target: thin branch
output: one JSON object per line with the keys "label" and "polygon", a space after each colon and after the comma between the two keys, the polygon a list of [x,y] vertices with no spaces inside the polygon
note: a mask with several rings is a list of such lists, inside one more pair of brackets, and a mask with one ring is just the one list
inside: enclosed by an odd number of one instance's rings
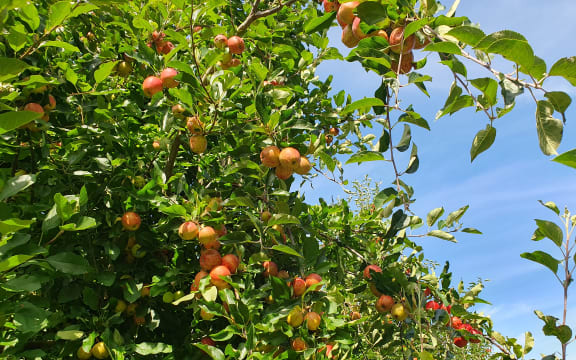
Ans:
{"label": "thin branch", "polygon": [[290,0],[283,4],[282,3],[278,6],[274,8],[268,10],[262,11],[257,11],[257,7],[261,0],[255,0],[254,6],[252,8],[251,12],[241,25],[237,29],[237,34],[242,35],[254,21],[260,18],[269,16],[278,12],[286,6],[290,6],[298,0]]}
{"label": "thin branch", "polygon": [[467,83],[462,80],[454,71],[453,73],[454,77],[456,81],[460,82],[460,83],[476,103],[476,106],[482,109],[488,117],[492,123],[493,119],[494,121],[493,117],[488,111],[477,99],[473,94],[469,88]]}
{"label": "thin branch", "polygon": [[196,50],[194,38],[194,23],[193,19],[194,9],[194,0],[191,0],[190,26],[190,31],[192,51],[193,59],[196,69],[198,73],[198,77],[200,81],[200,84],[204,90],[209,100],[212,104],[216,106],[216,102],[215,101],[206,87],[204,83],[204,76],[201,74],[199,62],[196,55]]}

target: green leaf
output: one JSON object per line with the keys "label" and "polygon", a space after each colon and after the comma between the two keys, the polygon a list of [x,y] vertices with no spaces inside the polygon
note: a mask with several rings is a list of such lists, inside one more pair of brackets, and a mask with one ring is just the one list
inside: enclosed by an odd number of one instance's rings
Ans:
{"label": "green leaf", "polygon": [[556,215],[560,215],[560,211],[555,203],[550,201],[545,203],[543,201],[539,200],[540,204],[541,204],[556,213]]}
{"label": "green leaf", "polygon": [[1,262],[0,263],[0,272],[4,272],[9,270],[27,261],[32,258],[33,258],[33,256],[27,255],[15,255]]}
{"label": "green leaf", "polygon": [[549,76],[560,76],[565,78],[571,85],[576,86],[576,56],[567,58],[563,58],[557,61],[552,67],[549,72]]}
{"label": "green leaf", "polygon": [[409,162],[407,169],[406,168],[405,173],[411,174],[417,171],[417,170],[419,166],[419,159],[417,153],[417,148],[416,144],[413,144]]}
{"label": "green leaf", "polygon": [[468,228],[464,228],[460,231],[467,233],[476,234],[483,234],[482,232],[474,228],[472,228],[466,227]]}
{"label": "green leaf", "polygon": [[34,305],[34,304],[27,302],[22,303],[18,304],[18,309],[14,315],[14,323],[19,331],[23,333],[36,333],[40,331],[48,326],[48,318],[51,314],[50,312]]}
{"label": "green leaf", "polygon": [[161,343],[142,342],[135,345],[134,351],[140,355],[146,356],[147,355],[161,354],[162,353],[168,354],[172,353],[172,346],[167,344]]}
{"label": "green leaf", "polygon": [[225,360],[226,358],[224,354],[221,350],[216,347],[208,345],[206,345],[198,343],[194,343],[194,346],[198,347],[201,350],[205,352],[208,356],[214,360]]}
{"label": "green leaf", "polygon": [[93,4],[85,3],[77,5],[72,12],[71,17],[75,17],[89,12],[95,10],[99,9],[99,7]]}
{"label": "green leaf", "polygon": [[23,229],[29,228],[29,226],[37,221],[33,220],[26,220],[14,218],[10,218],[12,219],[0,220],[0,233],[4,235],[16,232]]}
{"label": "green leaf", "polygon": [[55,3],[50,6],[49,16],[45,26],[45,34],[52,30],[52,28],[59,25],[71,14],[72,8],[72,3],[68,1],[62,1]]}
{"label": "green leaf", "polygon": [[520,34],[516,32],[508,30],[502,30],[488,35],[481,40],[475,47],[476,49],[485,50],[489,48],[493,44],[497,41],[506,39],[526,41],[526,38]]}
{"label": "green leaf", "polygon": [[380,153],[386,152],[389,148],[390,144],[390,137],[389,132],[385,129],[384,128],[381,136],[378,142],[378,146],[377,148]]}
{"label": "green leaf", "polygon": [[30,175],[22,175],[11,178],[5,184],[0,193],[0,202],[12,196],[34,184],[36,181],[36,175]]}
{"label": "green leaf", "polygon": [[548,253],[541,251],[535,251],[531,253],[526,252],[519,255],[523,258],[536,262],[545,266],[549,269],[555,274],[557,273],[558,265],[562,262],[552,257]]}
{"label": "green leaf", "polygon": [[544,95],[554,107],[555,110],[560,113],[565,113],[567,109],[570,105],[572,101],[570,96],[564,92],[558,91],[548,92]]}
{"label": "green leaf", "polygon": [[406,38],[415,33],[426,25],[430,23],[429,19],[424,18],[409,23],[405,28],[404,31],[404,37]]}
{"label": "green leaf", "polygon": [[40,48],[45,47],[58,47],[63,49],[68,52],[80,52],[80,50],[75,46],[71,44],[61,41],[46,41],[39,46]]}
{"label": "green leaf", "polygon": [[41,117],[43,115],[35,112],[27,111],[19,111],[15,112],[11,111],[0,114],[0,134],[3,134],[18,128],[21,126]]}
{"label": "green leaf", "polygon": [[385,105],[383,101],[377,98],[363,98],[365,99],[358,100],[348,105],[340,112],[342,116],[350,114],[357,110],[361,110],[365,112],[369,111],[371,107],[378,106],[383,106]]}
{"label": "green leaf", "polygon": [[405,123],[403,134],[400,140],[396,146],[398,150],[398,151],[403,152],[407,150],[410,146],[411,140],[412,140],[411,135],[411,128],[407,125]]}
{"label": "green leaf", "polygon": [[61,230],[68,231],[81,231],[97,227],[98,224],[94,218],[86,216],[82,216],[75,222],[77,223],[72,223],[66,224],[60,227]]}
{"label": "green leaf", "polygon": [[380,208],[385,204],[392,200],[393,199],[397,196],[397,192],[394,188],[390,187],[379,192],[374,198],[374,205],[376,209]]}
{"label": "green leaf", "polygon": [[535,310],[534,312],[538,318],[544,321],[543,332],[546,336],[555,336],[560,342],[564,344],[571,340],[572,336],[572,331],[568,326],[564,325],[557,325],[558,320],[555,316],[544,315],[541,311]]}
{"label": "green leaf", "polygon": [[284,245],[275,245],[271,248],[274,250],[279,251],[284,253],[302,258],[303,256],[295,250],[288,246]]}
{"label": "green leaf", "polygon": [[384,156],[381,153],[373,151],[362,151],[353,155],[347,160],[345,164],[359,163],[371,161],[385,160]]}
{"label": "green leaf", "polygon": [[432,43],[430,44],[423,49],[425,51],[431,51],[442,53],[461,55],[462,52],[460,48],[457,44],[450,42],[448,42],[444,41],[446,42]]}
{"label": "green leaf", "polygon": [[525,339],[523,351],[523,355],[530,353],[533,348],[535,343],[534,338],[531,332],[525,332]]}
{"label": "green leaf", "polygon": [[431,227],[432,226],[433,226],[438,219],[444,214],[444,208],[442,207],[431,210],[427,215],[427,225]]}
{"label": "green leaf", "polygon": [[107,63],[102,63],[99,67],[94,73],[94,78],[96,83],[99,83],[109,77],[118,61],[117,59],[116,61],[106,62]]}
{"label": "green leaf", "polygon": [[565,165],[576,169],[576,149],[573,149],[557,156],[552,160],[554,161]]}
{"label": "green leaf", "polygon": [[300,222],[298,218],[294,216],[287,214],[280,213],[278,214],[274,214],[269,220],[267,224],[268,226],[272,226],[278,224],[300,224]]}
{"label": "green leaf", "polygon": [[423,351],[419,353],[419,359],[422,360],[434,360],[433,354],[430,353],[426,351]]}
{"label": "green leaf", "polygon": [[453,242],[457,242],[452,234],[439,230],[432,230],[426,235],[431,236],[432,236],[445,240]]}
{"label": "green leaf", "polygon": [[537,225],[541,235],[542,235],[552,240],[558,247],[562,247],[564,235],[562,229],[556,224],[552,222],[544,220],[534,219]]}
{"label": "green leaf", "polygon": [[425,129],[430,130],[430,127],[427,121],[423,118],[418,113],[414,112],[409,112],[402,114],[397,121],[410,123],[416,125]]}
{"label": "green leaf", "polygon": [[88,273],[93,270],[90,266],[87,260],[81,256],[75,254],[70,252],[62,252],[53,256],[46,258],[46,261],[57,270],[67,274],[74,275],[80,275]]}
{"label": "green leaf", "polygon": [[482,130],[477,133],[473,141],[470,152],[471,158],[471,162],[481,153],[485,151],[491,147],[495,140],[496,134],[496,129],[488,124],[485,130]]}
{"label": "green leaf", "polygon": [[333,23],[336,16],[336,12],[327,13],[320,17],[314,17],[310,20],[304,25],[304,32],[308,34],[316,32],[321,32],[329,28]]}
{"label": "green leaf", "polygon": [[29,5],[24,6],[20,9],[21,13],[20,12],[21,17],[30,27],[32,31],[33,31],[37,30],[40,24],[40,20],[37,9],[35,8],[37,7],[32,4],[27,4]]}
{"label": "green leaf", "polygon": [[501,39],[503,40],[498,40],[491,44],[486,50],[486,52],[499,54],[508,60],[518,64],[525,68],[531,68],[534,63],[534,53],[532,48],[527,41],[523,40],[509,39]]}
{"label": "green leaf", "polygon": [[447,32],[446,36],[447,35],[451,36],[468,45],[475,46],[479,43],[478,42],[486,36],[484,32],[480,29],[472,26],[465,25],[454,28]]}
{"label": "green leaf", "polygon": [[451,227],[455,222],[457,223],[462,217],[465,214],[469,207],[469,205],[466,205],[457,210],[450,213],[447,217],[444,225],[447,227]]}
{"label": "green leaf", "polygon": [[369,25],[374,25],[388,18],[388,14],[385,6],[378,2],[372,1],[368,1],[359,4],[356,10],[358,17],[364,22]]}
{"label": "green leaf", "polygon": [[170,206],[160,206],[159,211],[167,215],[172,216],[178,216],[185,217],[187,213],[185,207],[181,205],[177,204],[174,204]]}
{"label": "green leaf", "polygon": [[64,340],[73,341],[79,340],[83,338],[85,334],[83,331],[77,330],[64,330],[62,331],[58,331],[56,334],[56,338]]}
{"label": "green leaf", "polygon": [[537,101],[536,119],[537,129],[541,151],[546,155],[550,155],[557,154],[557,149],[559,146],[562,139],[563,129],[562,121],[553,117],[554,109],[553,105],[549,102],[544,100]]}
{"label": "green leaf", "polygon": [[488,78],[480,78],[471,80],[470,81],[471,84],[483,93],[482,97],[478,99],[481,104],[485,106],[492,106],[497,103],[497,99],[498,83],[494,79]]}
{"label": "green leaf", "polygon": [[[0,81],[5,81],[16,77],[22,72],[30,68],[31,66],[24,62],[20,60],[14,58],[0,57]],[[0,120],[0,129],[3,129],[4,120]],[[4,115],[5,114],[1,114],[0,117]]]}

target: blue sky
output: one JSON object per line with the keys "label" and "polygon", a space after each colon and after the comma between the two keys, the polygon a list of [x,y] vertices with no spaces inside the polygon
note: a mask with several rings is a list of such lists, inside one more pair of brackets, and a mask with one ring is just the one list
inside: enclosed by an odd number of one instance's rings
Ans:
{"label": "blue sky", "polygon": [[[528,94],[518,97],[515,111],[494,123],[498,132],[495,144],[471,164],[469,150],[475,134],[486,126],[486,117],[470,109],[434,121],[434,116],[444,103],[452,80],[449,72],[439,64],[437,56],[430,56],[425,70],[435,81],[427,86],[431,94],[430,100],[417,90],[406,88],[400,92],[405,105],[412,104],[430,123],[432,130],[428,131],[413,127],[413,139],[419,148],[420,170],[402,179],[415,188],[417,201],[411,209],[424,218],[429,210],[442,206],[449,212],[468,204],[470,208],[463,219],[465,225],[480,229],[484,235],[458,234],[458,245],[433,238],[426,238],[419,241],[424,247],[427,257],[439,263],[450,260],[456,284],[460,279],[467,283],[480,278],[489,280],[482,297],[494,305],[476,308],[492,316],[496,329],[505,335],[523,339],[524,331],[531,331],[536,338],[536,347],[529,358],[540,358],[539,353],[549,354],[560,349],[558,341],[542,336],[542,324],[532,312],[536,309],[560,318],[562,309],[562,289],[550,271],[519,256],[522,252],[545,250],[558,257],[549,239],[536,243],[530,240],[537,218],[556,221],[555,214],[540,205],[537,200],[554,201],[562,209],[566,206],[576,213],[575,170],[553,162],[540,152],[535,127],[535,104]],[[576,48],[574,44],[576,4],[573,0],[505,0],[463,0],[457,14],[466,15],[487,33],[508,29],[522,33],[529,41],[537,55],[545,60],[549,68],[558,58],[576,55]],[[355,99],[372,96],[379,83],[377,75],[367,73],[357,64],[330,60],[319,67],[318,74],[322,79],[332,73],[334,90],[345,89]],[[349,180],[360,179],[366,174],[385,186],[394,180],[391,165],[383,162],[373,162],[365,164],[345,166],[345,175]],[[340,187],[320,176],[313,181],[314,191],[304,188],[308,202],[314,202],[319,198],[347,198]],[[559,153],[576,147],[574,124],[576,112],[573,104],[567,115],[568,120]],[[552,90],[567,91],[573,98],[576,92],[564,79],[555,79],[546,83]],[[340,30],[335,26],[330,32],[331,46],[338,47],[344,55],[349,51],[340,42]],[[490,76],[487,71],[467,62],[470,77]],[[568,324],[576,327],[576,300],[569,301]],[[545,28],[540,24],[554,24],[554,29]],[[426,53],[418,52],[416,59],[424,57]],[[572,345],[568,351],[576,351]]]}

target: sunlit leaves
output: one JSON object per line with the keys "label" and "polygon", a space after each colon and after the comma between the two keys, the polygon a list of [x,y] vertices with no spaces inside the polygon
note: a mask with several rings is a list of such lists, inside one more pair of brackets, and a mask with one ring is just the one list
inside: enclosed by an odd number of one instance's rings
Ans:
{"label": "sunlit leaves", "polygon": [[536,123],[540,146],[541,151],[546,155],[550,155],[557,154],[556,150],[559,146],[562,139],[563,129],[562,121],[553,117],[554,109],[553,105],[547,101],[542,100],[537,102],[536,119]]}
{"label": "sunlit leaves", "polygon": [[451,29],[447,34],[470,46],[475,46],[479,41],[485,37],[484,32],[480,29],[476,27],[465,25],[466,26],[461,26]]}
{"label": "sunlit leaves", "polygon": [[481,153],[485,151],[491,147],[495,140],[496,134],[496,129],[490,125],[487,125],[486,129],[479,131],[474,138],[470,152],[471,158],[471,162]]}
{"label": "sunlit leaves", "polygon": [[558,270],[558,265],[562,262],[552,257],[550,254],[542,251],[535,251],[530,253],[526,252],[519,255],[523,258],[543,265],[549,269],[555,274],[556,274]]}
{"label": "sunlit leaves", "polygon": [[552,160],[556,162],[557,162],[576,169],[576,149],[575,149],[568,151],[559,155]]}
{"label": "sunlit leaves", "polygon": [[563,58],[557,61],[552,67],[549,72],[549,76],[560,76],[566,79],[571,85],[576,86],[576,57],[569,57],[567,58]]}

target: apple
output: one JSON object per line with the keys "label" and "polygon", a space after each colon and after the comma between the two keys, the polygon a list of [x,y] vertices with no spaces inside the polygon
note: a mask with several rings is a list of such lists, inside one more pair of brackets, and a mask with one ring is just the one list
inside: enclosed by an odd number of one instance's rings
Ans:
{"label": "apple", "polygon": [[29,111],[38,113],[44,115],[45,112],[43,107],[40,104],[36,103],[29,103],[25,105],[23,110],[25,111]]}
{"label": "apple", "polygon": [[146,97],[151,97],[157,93],[162,91],[163,87],[162,85],[162,81],[160,78],[153,76],[148,76],[144,81],[142,85],[142,88]]}
{"label": "apple", "polygon": [[178,71],[173,68],[166,68],[161,72],[160,77],[162,83],[165,88],[173,88],[178,86],[179,82],[174,79],[174,77],[178,75]]}
{"label": "apple", "polygon": [[300,152],[296,149],[292,147],[288,147],[281,150],[278,157],[280,165],[281,166],[288,169],[293,170],[299,165],[300,159]]}
{"label": "apple", "polygon": [[161,149],[161,146],[160,141],[156,140],[154,140],[152,144],[153,149],[157,151]]}
{"label": "apple", "polygon": [[219,238],[226,235],[227,233],[227,229],[225,225],[223,224],[219,224],[215,229],[218,238]]}
{"label": "apple", "polygon": [[300,306],[295,306],[289,313],[287,319],[288,324],[292,327],[299,327],[304,321],[304,314]]}
{"label": "apple", "polygon": [[203,132],[203,124],[199,118],[198,116],[187,117],[186,127],[191,134],[196,135],[201,135]]}
{"label": "apple", "polygon": [[311,163],[310,162],[306,157],[302,156],[301,156],[298,164],[294,170],[297,174],[301,175],[305,175],[309,173],[312,167]]}
{"label": "apple", "polygon": [[374,296],[379,297],[383,295],[377,288],[375,284],[374,283],[370,283],[369,286],[369,288],[371,292]]}
{"label": "apple", "polygon": [[292,341],[291,345],[293,349],[293,350],[298,352],[303,351],[307,349],[307,345],[305,341],[302,338],[298,337]]}
{"label": "apple", "polygon": [[198,231],[198,226],[195,222],[191,221],[187,221],[187,222],[182,223],[179,228],[178,233],[181,239],[186,240],[191,240],[195,239],[198,235],[199,229]]}
{"label": "apple", "polygon": [[359,17],[355,17],[352,24],[352,28],[354,36],[358,39],[361,40],[367,37],[367,35],[365,34],[361,28],[360,23],[361,25],[361,20]]}
{"label": "apple", "polygon": [[209,337],[203,337],[200,342],[205,345],[214,346],[216,346],[216,342]]}
{"label": "apple", "polygon": [[319,327],[321,322],[321,317],[318,313],[314,312],[308,312],[305,317],[306,322],[308,330],[312,331],[316,331]]}
{"label": "apple", "polygon": [[454,343],[456,346],[461,348],[466,347],[466,346],[468,342],[465,338],[461,337],[457,337],[454,339]]}
{"label": "apple", "polygon": [[209,271],[218,266],[222,265],[222,259],[220,253],[216,250],[212,249],[202,250],[199,261],[201,269],[207,271]]}
{"label": "apple", "polygon": [[93,356],[97,359],[104,359],[109,357],[109,353],[106,346],[104,342],[98,342],[92,347],[91,352],[92,356]]}
{"label": "apple", "polygon": [[[480,337],[482,336],[482,332],[475,328],[472,328],[468,331],[473,335],[475,335]],[[481,339],[477,337],[472,337],[469,339],[470,343],[480,343],[481,341]]]}
{"label": "apple", "polygon": [[91,352],[88,352],[84,351],[82,346],[81,345],[78,349],[76,354],[78,359],[82,360],[86,360],[91,358],[92,356]]}
{"label": "apple", "polygon": [[277,276],[278,274],[278,268],[277,264],[271,261],[265,261],[263,264],[264,270],[263,275],[266,277],[273,276]]}
{"label": "apple", "polygon": [[157,46],[157,51],[160,53],[165,55],[170,53],[175,47],[173,43],[169,41],[166,42],[161,45],[163,46]]}
{"label": "apple", "polygon": [[388,295],[381,295],[377,300],[375,305],[376,309],[379,313],[382,313],[390,311],[394,305],[394,301],[392,297]]}
{"label": "apple", "polygon": [[459,317],[455,316],[454,316],[451,318],[450,325],[448,325],[457,330],[464,328],[463,327],[463,325],[462,321]]}
{"label": "apple", "polygon": [[363,274],[364,278],[368,280],[371,280],[371,272],[375,272],[382,273],[382,269],[378,266],[373,264],[365,267]]}
{"label": "apple", "polygon": [[115,312],[117,313],[121,313],[125,311],[127,307],[127,305],[125,301],[123,300],[118,300],[118,301],[115,307]]}
{"label": "apple", "polygon": [[216,240],[213,241],[205,244],[203,244],[205,249],[211,249],[218,250],[221,246],[221,245],[220,241]]}
{"label": "apple", "polygon": [[186,111],[186,109],[180,104],[175,104],[177,105],[173,105],[171,109],[174,116],[180,115]]}
{"label": "apple", "polygon": [[201,135],[195,135],[190,137],[189,142],[191,151],[197,154],[200,154],[205,152],[207,148],[207,140],[205,136]]}
{"label": "apple", "polygon": [[360,40],[355,36],[351,25],[345,25],[343,28],[341,40],[343,44],[349,48],[353,48],[357,46]]}
{"label": "apple", "polygon": [[140,217],[137,213],[133,212],[126,212],[122,217],[121,221],[123,226],[124,230],[130,231],[134,231],[138,229],[141,225],[141,221]]}
{"label": "apple", "polygon": [[326,12],[332,12],[337,11],[340,5],[338,1],[335,1],[323,0],[323,5],[325,13]]}
{"label": "apple", "polygon": [[426,288],[424,292],[424,296],[426,296],[427,297],[431,295],[431,290],[430,288]]}
{"label": "apple", "polygon": [[151,285],[145,285],[141,288],[140,295],[141,293],[141,297],[146,297],[150,296],[150,291],[151,293],[150,286]]}
{"label": "apple", "polygon": [[384,30],[376,30],[378,31],[374,32],[372,36],[377,36],[382,37],[386,39],[386,41],[389,41],[389,37],[387,32]]}
{"label": "apple", "polygon": [[352,320],[356,320],[361,319],[361,314],[359,312],[355,311],[353,311],[350,316],[351,321]]}
{"label": "apple", "polygon": [[231,272],[226,266],[220,265],[212,269],[210,272],[211,283],[219,289],[221,290],[229,287],[230,285],[225,281],[220,278],[223,277],[227,277],[231,275]]}
{"label": "apple", "polygon": [[199,271],[201,272],[197,273],[193,282],[190,287],[190,291],[198,291],[200,282],[204,277],[209,276],[209,273],[208,273],[204,271]]}
{"label": "apple", "polygon": [[266,210],[261,213],[261,220],[265,223],[267,223],[270,219],[272,216],[271,212],[270,212]]}
{"label": "apple", "polygon": [[333,136],[329,134],[327,134],[326,133],[325,138],[326,145],[330,145],[331,144],[333,140]]}
{"label": "apple", "polygon": [[125,77],[129,76],[132,71],[132,67],[129,62],[124,61],[122,61],[116,65],[116,72],[119,76],[124,77]]}
{"label": "apple", "polygon": [[56,106],[56,101],[53,95],[48,95],[48,99],[49,103],[45,105],[44,106],[44,110],[49,111],[54,110]]}
{"label": "apple", "polygon": [[284,167],[285,166],[280,165],[275,168],[275,175],[281,180],[285,180],[289,179],[292,175],[294,171],[292,169]]}
{"label": "apple", "polygon": [[410,52],[400,55],[402,56],[400,66],[400,71],[398,72],[399,65],[398,60],[392,60],[391,63],[391,70],[398,74],[405,74],[409,73],[412,69],[413,63],[413,53],[411,50]]}
{"label": "apple", "polygon": [[193,30],[195,34],[196,33],[199,32],[204,28],[201,26],[195,26]]}
{"label": "apple", "polygon": [[339,129],[335,127],[331,127],[329,130],[329,133],[333,136],[338,136],[339,134]]}
{"label": "apple", "polygon": [[297,297],[303,295],[306,290],[306,281],[303,279],[299,277],[295,277],[291,285],[293,289],[293,293],[294,297]]}
{"label": "apple", "polygon": [[277,276],[282,279],[286,280],[290,277],[288,272],[286,270],[283,270],[279,271]]}
{"label": "apple", "polygon": [[216,315],[207,312],[203,309],[201,309],[200,313],[200,317],[204,320],[210,320]]}
{"label": "apple", "polygon": [[228,42],[228,38],[224,35],[222,34],[218,34],[214,39],[214,43],[217,49],[222,49],[226,47]]}
{"label": "apple", "polygon": [[425,305],[425,309],[428,310],[437,310],[441,308],[441,305],[435,301],[428,301]]}
{"label": "apple", "polygon": [[[313,285],[320,283],[322,280],[321,276],[315,273],[310,273],[305,279],[307,289],[308,288]],[[320,286],[319,288],[316,288],[316,290],[319,290]]]}
{"label": "apple", "polygon": [[352,24],[355,16],[354,14],[354,10],[360,3],[357,1],[351,1],[353,2],[349,2],[341,4],[338,10],[337,17],[338,22],[341,26],[346,25]]}
{"label": "apple", "polygon": [[234,58],[227,63],[228,68],[232,68],[241,65],[241,61],[239,59],[235,58]]}
{"label": "apple", "polygon": [[428,45],[431,42],[430,39],[423,35],[422,34],[423,39],[421,39],[417,36],[415,34],[415,39],[414,48],[412,48],[416,50],[421,49]]}
{"label": "apple", "polygon": [[232,254],[228,254],[223,257],[222,258],[222,265],[226,266],[229,269],[232,274],[235,274],[240,263],[239,259],[236,255]]}
{"label": "apple", "polygon": [[130,303],[132,304],[128,304],[125,312],[127,316],[133,316],[136,312],[136,308],[137,310],[138,304],[136,303]]}
{"label": "apple", "polygon": [[389,41],[392,51],[396,53],[400,53],[401,52],[405,54],[409,52],[414,48],[415,42],[415,37],[412,33],[408,38],[404,38],[404,27],[397,27],[392,30],[389,37]]}
{"label": "apple", "polygon": [[216,232],[213,227],[209,226],[205,226],[200,229],[200,230],[198,234],[198,240],[202,245],[206,244],[211,243],[217,240],[217,236]]}
{"label": "apple", "polygon": [[398,303],[394,305],[393,305],[390,311],[392,316],[393,317],[397,320],[399,321],[403,321],[408,317],[408,313],[406,309],[403,304]]}
{"label": "apple", "polygon": [[133,319],[135,325],[138,326],[142,326],[146,324],[146,320],[145,317],[141,316],[134,316]]}
{"label": "apple", "polygon": [[261,151],[260,156],[261,161],[263,165],[270,168],[274,168],[278,166],[279,166],[280,162],[279,161],[280,149],[276,146],[267,146]]}
{"label": "apple", "polygon": [[174,294],[172,292],[168,291],[164,293],[162,299],[164,303],[172,303],[174,300]]}
{"label": "apple", "polygon": [[244,41],[241,37],[237,36],[233,36],[228,39],[227,43],[230,53],[235,54],[242,54],[245,49],[245,46]]}

